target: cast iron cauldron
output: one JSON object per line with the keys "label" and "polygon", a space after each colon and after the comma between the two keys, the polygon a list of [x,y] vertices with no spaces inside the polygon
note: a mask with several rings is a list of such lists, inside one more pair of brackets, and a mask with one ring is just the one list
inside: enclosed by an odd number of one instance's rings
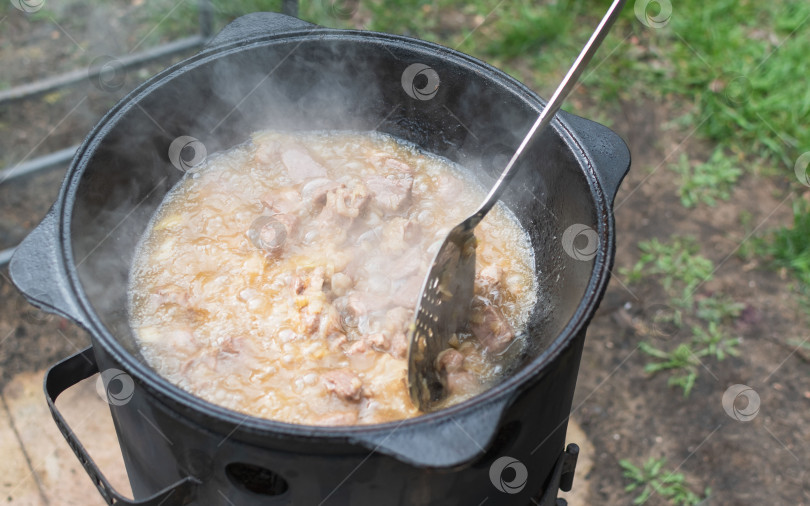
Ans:
{"label": "cast iron cauldron", "polygon": [[[169,145],[179,136],[194,136],[211,153],[244,142],[254,130],[269,128],[285,130],[376,130],[400,137],[467,167],[472,176],[488,188],[544,104],[526,87],[484,63],[453,50],[411,38],[368,32],[324,29],[287,16],[259,12],[234,21],[200,53],[158,74],[119,102],[90,133],[75,156],[53,209],[17,250],[10,267],[13,281],[34,306],[71,318],[90,333],[93,346],[51,368],[44,384],[55,420],[109,504],[274,504],[442,505],[555,503],[558,488],[570,487],[576,455],[576,445],[562,450],[586,328],[607,285],[614,252],[612,201],[629,164],[629,152],[617,135],[599,124],[563,113],[528,147],[522,169],[502,198],[530,233],[537,275],[538,301],[528,325],[530,344],[520,364],[505,381],[479,396],[445,410],[401,422],[369,426],[335,427],[298,426],[245,416],[205,402],[164,381],[142,360],[129,327],[126,306],[127,278],[134,248],[163,196],[183,175],[168,160]],[[52,403],[63,390],[98,371],[122,370],[123,391],[111,403],[111,410],[136,501],[123,499],[110,487]]]}

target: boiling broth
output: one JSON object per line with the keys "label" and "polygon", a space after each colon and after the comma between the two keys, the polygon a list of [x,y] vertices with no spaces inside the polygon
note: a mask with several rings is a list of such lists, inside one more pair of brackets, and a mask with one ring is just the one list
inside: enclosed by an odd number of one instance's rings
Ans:
{"label": "boiling broth", "polygon": [[[172,383],[208,401],[242,413],[298,424],[335,425],[380,423],[419,415],[407,391],[407,336],[424,277],[444,235],[483,201],[484,192],[454,164],[392,137],[374,133],[315,132],[294,134],[268,131],[255,134],[250,142],[212,157],[190,171],[166,196],[138,246],[130,278],[130,319],[144,358],[156,371]],[[446,405],[457,403],[488,388],[500,378],[526,343],[521,333],[535,299],[533,264],[528,236],[500,203],[475,230],[478,241],[475,290],[469,326],[453,340],[453,348],[442,354],[437,365],[446,374],[450,392]]]}

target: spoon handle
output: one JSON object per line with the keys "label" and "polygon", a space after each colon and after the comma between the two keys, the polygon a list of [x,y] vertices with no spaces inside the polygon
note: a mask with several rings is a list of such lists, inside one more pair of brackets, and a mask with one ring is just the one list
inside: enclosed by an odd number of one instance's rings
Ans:
{"label": "spoon handle", "polygon": [[614,0],[607,12],[559,85],[549,101],[513,155],[502,173],[479,208],[469,220],[472,229],[487,214],[499,199],[503,190],[514,175],[513,166],[537,131],[546,127],[559,109],[567,96],[577,83],[578,79],[607,35],[611,27],[619,15],[626,0]]}

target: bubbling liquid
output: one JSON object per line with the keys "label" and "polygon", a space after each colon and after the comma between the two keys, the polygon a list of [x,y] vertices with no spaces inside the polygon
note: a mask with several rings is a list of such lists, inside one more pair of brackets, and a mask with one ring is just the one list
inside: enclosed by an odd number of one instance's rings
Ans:
{"label": "bubbling liquid", "polygon": [[[449,161],[425,153],[407,143],[382,134],[327,132],[295,134],[267,131],[254,134],[252,141],[217,155],[190,171],[166,196],[140,242],[130,276],[129,305],[131,324],[146,362],[170,382],[203,399],[238,412],[296,424],[339,425],[381,423],[419,415],[407,391],[407,337],[424,278],[444,235],[482,202],[485,193]],[[475,290],[470,322],[435,364],[446,376],[450,394],[445,404],[452,405],[483,391],[499,380],[526,344],[521,330],[535,301],[532,255],[527,236],[507,209],[499,204],[475,230],[478,240]]]}

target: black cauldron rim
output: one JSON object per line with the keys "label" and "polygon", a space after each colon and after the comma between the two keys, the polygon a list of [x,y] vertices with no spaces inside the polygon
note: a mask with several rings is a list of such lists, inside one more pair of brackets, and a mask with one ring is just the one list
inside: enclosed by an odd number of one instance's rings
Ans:
{"label": "black cauldron rim", "polygon": [[[291,424],[247,415],[210,403],[183,390],[164,379],[123,349],[101,321],[87,298],[79,278],[71,245],[72,204],[78,184],[95,150],[122,116],[147,96],[185,71],[247,48],[276,43],[305,42],[313,39],[369,42],[374,40],[408,46],[410,50],[426,52],[481,73],[513,92],[539,113],[546,102],[523,84],[497,69],[479,60],[440,45],[408,37],[375,32],[315,27],[311,29],[297,29],[242,39],[208,47],[199,53],[167,68],[140,85],[111,109],[90,132],[78,150],[68,170],[68,176],[51,211],[56,214],[58,234],[58,267],[67,282],[66,290],[72,295],[77,314],[66,314],[97,337],[105,352],[128,369],[138,383],[156,396],[210,419],[224,421],[244,431],[265,435],[268,431],[290,437],[319,438],[329,440],[352,440],[355,435],[375,433],[385,434],[397,429],[443,420],[452,420],[454,416],[478,407],[495,410],[499,417],[506,405],[524,388],[543,375],[545,366],[558,356],[575,335],[586,327],[606,288],[613,259],[614,226],[611,205],[617,189],[626,171],[616,174],[600,174],[595,168],[591,155],[570,123],[580,119],[561,112],[551,124],[558,134],[577,147],[576,157],[588,168],[587,180],[599,219],[598,229],[599,245],[594,261],[592,273],[585,292],[571,319],[546,349],[520,370],[485,392],[454,406],[413,418],[380,424],[328,427]],[[65,313],[43,301],[36,301],[49,309]],[[620,153],[619,158],[626,158],[625,169],[629,164],[629,153]]]}

